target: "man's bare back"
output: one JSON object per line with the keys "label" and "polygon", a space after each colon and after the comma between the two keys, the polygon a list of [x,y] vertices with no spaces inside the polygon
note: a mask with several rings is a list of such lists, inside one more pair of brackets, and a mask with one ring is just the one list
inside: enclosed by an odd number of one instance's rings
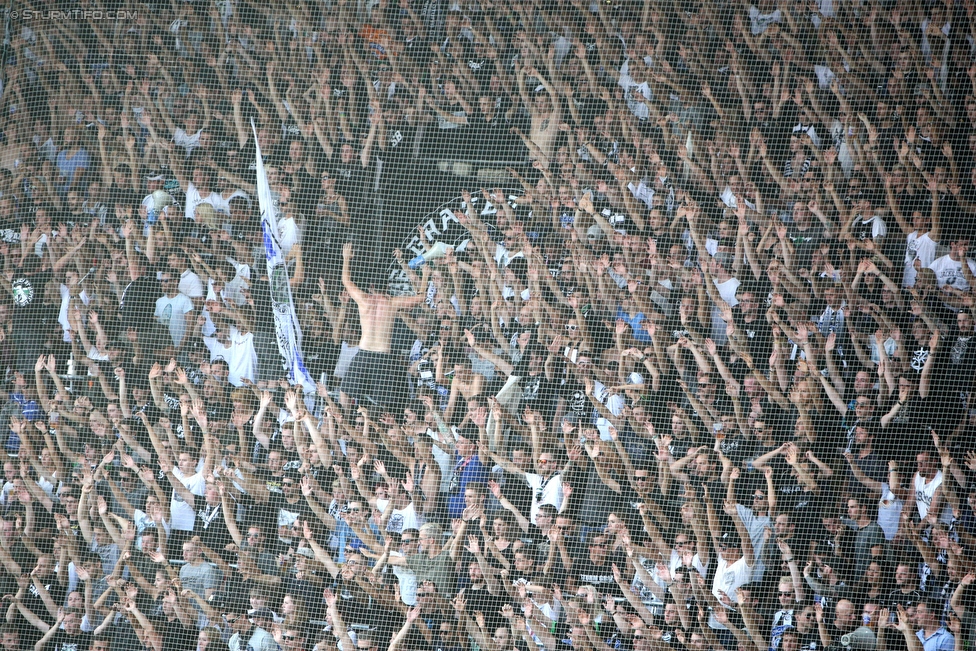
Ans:
{"label": "man's bare back", "polygon": [[[342,279],[344,287],[358,306],[362,334],[359,346],[360,350],[387,354],[391,352],[391,343],[393,324],[399,310],[410,308],[422,302],[424,295],[418,292],[417,296],[395,297],[369,292],[364,292],[352,282],[350,267],[350,260],[355,256],[351,242],[343,246],[343,266]],[[425,267],[423,279],[427,279],[429,275],[429,267]]]}
{"label": "man's bare back", "polygon": [[391,301],[389,297],[373,293],[368,293],[363,301],[356,301],[358,307],[362,334],[359,346],[361,350],[383,353],[389,353],[391,349],[391,339],[393,323],[398,310],[391,305]]}

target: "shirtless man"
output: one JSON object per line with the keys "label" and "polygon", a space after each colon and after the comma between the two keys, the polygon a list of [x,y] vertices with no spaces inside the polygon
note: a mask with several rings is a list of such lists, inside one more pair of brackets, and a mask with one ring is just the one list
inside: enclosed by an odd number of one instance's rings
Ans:
{"label": "shirtless man", "polygon": [[[346,243],[343,248],[342,284],[358,306],[362,335],[359,344],[359,351],[353,359],[340,386],[340,401],[344,408],[349,409],[351,398],[362,404],[367,402],[387,406],[403,400],[409,395],[406,369],[398,358],[391,353],[391,340],[393,325],[399,310],[409,309],[423,302],[425,293],[419,292],[413,296],[392,297],[374,292],[372,286],[367,293],[353,283],[350,262],[354,256],[353,243]],[[430,273],[430,265],[425,265],[420,287],[426,287]]]}
{"label": "shirtless man", "polygon": [[[526,138],[525,134],[517,128],[512,129],[523,141],[530,153],[530,159],[539,161],[544,169],[548,169],[555,150],[555,140],[562,117],[561,103],[555,88],[533,67],[520,67],[517,74],[518,89],[525,108],[530,112],[531,118],[530,136]],[[539,80],[543,89],[530,95],[526,89],[525,78],[527,74]]]}

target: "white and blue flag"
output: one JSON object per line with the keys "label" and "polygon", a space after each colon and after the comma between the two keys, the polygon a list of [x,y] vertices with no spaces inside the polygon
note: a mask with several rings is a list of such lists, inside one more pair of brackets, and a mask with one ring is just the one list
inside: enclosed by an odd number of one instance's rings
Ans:
{"label": "white and blue flag", "polygon": [[285,259],[279,243],[277,219],[279,211],[279,201],[270,189],[254,124],[252,119],[251,124],[255,139],[257,191],[261,215],[261,225],[266,258],[272,308],[276,329],[276,338],[284,369],[291,385],[302,385],[305,394],[312,393],[316,390],[315,384],[305,367],[301,350],[302,333],[295,312]]}

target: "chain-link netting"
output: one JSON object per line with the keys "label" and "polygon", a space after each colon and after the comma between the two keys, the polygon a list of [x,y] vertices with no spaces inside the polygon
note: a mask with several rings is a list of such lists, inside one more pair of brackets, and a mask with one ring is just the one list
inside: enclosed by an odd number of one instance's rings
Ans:
{"label": "chain-link netting", "polygon": [[0,431],[5,453],[0,493],[0,651],[635,651],[962,651],[976,641],[976,408],[974,404],[976,262],[967,256],[976,215],[976,33],[973,0],[605,0],[351,0],[11,3],[6,5],[0,68],[0,368],[4,373]]}

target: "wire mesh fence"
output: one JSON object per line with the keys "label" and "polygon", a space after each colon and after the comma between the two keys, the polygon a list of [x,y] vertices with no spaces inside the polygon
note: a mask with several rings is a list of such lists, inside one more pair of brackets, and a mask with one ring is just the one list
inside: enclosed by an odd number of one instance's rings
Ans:
{"label": "wire mesh fence", "polygon": [[0,364],[4,377],[0,430],[6,455],[0,491],[0,586],[7,615],[0,631],[2,650],[69,651],[667,651],[963,651],[975,638],[976,481],[974,295],[976,264],[968,255],[976,205],[976,33],[972,1],[915,0],[506,2],[495,0],[102,3],[59,6],[11,2],[5,7],[0,104]]}

